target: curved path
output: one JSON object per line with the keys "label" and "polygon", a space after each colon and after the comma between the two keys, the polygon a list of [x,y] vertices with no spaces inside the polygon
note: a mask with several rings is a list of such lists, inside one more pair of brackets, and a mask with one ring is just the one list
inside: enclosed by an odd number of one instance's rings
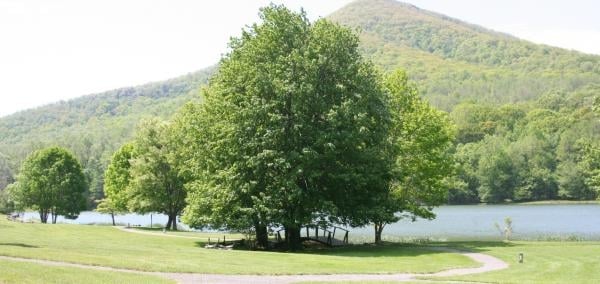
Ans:
{"label": "curved path", "polygon": [[149,272],[100,266],[71,263],[67,262],[33,259],[4,256],[0,256],[0,259],[15,261],[36,263],[45,265],[71,267],[108,271],[144,274],[157,276],[167,278],[183,284],[200,283],[251,283],[255,284],[280,283],[292,283],[306,281],[405,281],[414,280],[418,277],[432,277],[455,276],[474,274],[504,269],[510,266],[505,262],[492,256],[480,253],[465,252],[446,248],[433,248],[436,250],[459,253],[473,260],[482,264],[482,266],[474,268],[461,268],[445,270],[440,272],[423,274],[409,273],[385,274],[341,274],[319,275],[232,275],[210,274],[184,273]]}
{"label": "curved path", "polygon": [[[192,236],[179,235],[170,233],[159,233],[148,231],[141,230],[133,228],[129,228],[120,226],[118,227],[113,227],[115,228],[122,231],[126,232],[133,233],[148,235],[162,237],[170,237],[183,238],[201,240],[206,240],[210,237]],[[240,240],[237,238],[232,237],[227,240],[231,241]],[[217,237],[211,237],[214,239],[218,239],[218,235]]]}
{"label": "curved path", "polygon": [[115,228],[125,232],[141,234],[148,235],[164,237],[176,237],[180,238],[197,239],[205,239],[205,238],[193,236],[189,236],[179,235],[167,233],[158,233],[146,231],[141,230],[137,229],[119,226],[117,227],[113,227]]}

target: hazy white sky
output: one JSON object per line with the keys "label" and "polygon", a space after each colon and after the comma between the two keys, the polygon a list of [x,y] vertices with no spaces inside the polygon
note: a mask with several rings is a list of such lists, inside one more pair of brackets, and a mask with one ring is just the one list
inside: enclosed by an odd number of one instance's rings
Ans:
{"label": "hazy white sky", "polygon": [[[209,1],[159,0],[99,0],[89,1],[67,0],[0,0],[0,117],[24,109],[101,91],[175,77],[216,63],[225,50],[229,37],[238,35],[243,26],[257,21],[258,8],[272,2],[267,0],[234,1],[230,0]],[[406,0],[420,7],[537,42],[600,54],[600,1],[589,0],[553,1],[515,0],[484,1],[476,0]],[[296,10],[303,6],[311,19],[328,15],[351,0],[273,0]]]}

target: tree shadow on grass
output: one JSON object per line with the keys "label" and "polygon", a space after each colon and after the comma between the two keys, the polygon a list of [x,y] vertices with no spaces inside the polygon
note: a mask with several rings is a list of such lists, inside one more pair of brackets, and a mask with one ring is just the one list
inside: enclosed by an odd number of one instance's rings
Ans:
{"label": "tree shadow on grass", "polygon": [[401,243],[385,243],[378,245],[369,244],[363,245],[353,245],[349,246],[316,251],[306,251],[306,253],[334,256],[355,257],[410,257],[426,255],[433,255],[443,253],[449,253],[446,251],[434,249],[436,248],[453,248],[458,250],[462,250],[462,248],[458,248],[451,243],[442,243],[441,245],[435,244],[423,244]]}
{"label": "tree shadow on grass", "polygon": [[39,248],[38,246],[30,245],[22,243],[0,243],[0,246],[14,246],[28,248]]}
{"label": "tree shadow on grass", "polygon": [[[289,253],[318,255],[329,256],[358,257],[411,257],[425,255],[432,255],[453,252],[444,250],[445,249],[469,252],[484,252],[488,251],[493,247],[508,247],[519,246],[520,244],[508,242],[496,241],[473,241],[469,242],[440,242],[423,244],[405,243],[385,243],[378,245],[371,244],[351,245],[342,247],[324,248],[305,248],[304,250],[296,251],[279,250],[275,249],[269,250],[252,250],[245,248],[235,248],[235,250],[244,251],[251,251],[257,253]],[[203,248],[209,242],[203,241],[197,241],[194,246]]]}

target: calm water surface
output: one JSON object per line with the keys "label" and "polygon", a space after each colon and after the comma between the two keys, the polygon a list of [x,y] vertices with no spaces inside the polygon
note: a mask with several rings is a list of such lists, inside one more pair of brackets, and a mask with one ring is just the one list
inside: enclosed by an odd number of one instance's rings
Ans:
{"label": "calm water surface", "polygon": [[[437,218],[433,220],[418,220],[414,222],[404,220],[386,227],[384,231],[388,238],[427,237],[458,240],[463,239],[499,239],[501,235],[494,224],[498,223],[503,228],[505,218],[510,217],[513,222],[513,237],[519,239],[541,239],[577,237],[583,239],[600,239],[600,205],[594,204],[571,204],[567,205],[478,205],[456,206],[443,206],[436,209]],[[353,236],[364,235],[374,235],[372,227],[352,230]]]}
{"label": "calm water surface", "polygon": [[[500,234],[494,224],[497,223],[503,226],[505,217],[510,217],[513,222],[513,238],[524,239],[538,239],[578,237],[576,238],[600,240],[600,205],[594,204],[571,204],[567,205],[478,205],[456,206],[443,206],[436,209],[437,218],[431,221],[420,219],[414,222],[404,220],[387,226],[384,231],[384,239],[426,238],[455,240],[482,239],[500,239]],[[74,220],[58,219],[59,222],[81,224],[110,223],[111,219],[109,215],[92,212],[82,212],[78,219]],[[115,216],[117,222],[123,224],[137,224],[146,226],[150,224],[150,215],[127,214]],[[350,233],[350,238],[355,241],[368,240],[373,237],[373,230],[370,226],[363,228],[351,228]],[[167,219],[166,215],[152,214],[152,223],[165,225]],[[35,212],[25,213],[25,218],[40,218]]]}

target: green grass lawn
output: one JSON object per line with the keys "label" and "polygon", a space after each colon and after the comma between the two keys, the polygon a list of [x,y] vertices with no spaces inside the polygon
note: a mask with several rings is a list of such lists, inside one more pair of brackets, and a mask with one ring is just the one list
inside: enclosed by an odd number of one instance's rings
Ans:
{"label": "green grass lawn", "polygon": [[92,284],[97,283],[146,283],[150,284],[157,283],[163,284],[176,282],[153,276],[142,275],[131,273],[126,273],[99,271],[88,269],[68,267],[46,266],[46,265],[14,261],[0,260],[0,283],[9,284],[15,283],[22,284],[34,284],[32,283],[49,284],[55,283],[59,284],[80,283]]}
{"label": "green grass lawn", "polygon": [[394,245],[379,247],[352,247],[300,253],[262,252],[254,251],[227,251],[203,249],[204,240],[148,235],[122,231],[112,227],[62,224],[26,224],[7,221],[3,219],[0,222],[0,255],[52,260],[150,271],[237,274],[307,274],[360,273],[433,272],[456,267],[472,267],[478,265],[466,257],[456,254],[431,251],[423,247],[406,245]]}
{"label": "green grass lawn", "polygon": [[[495,283],[600,283],[600,242],[512,242],[506,243],[476,242],[456,243],[449,244],[455,247],[459,247],[495,256],[510,264],[509,269],[481,274],[466,276],[443,278],[447,280]],[[518,253],[524,253],[524,263],[518,263]]]}

